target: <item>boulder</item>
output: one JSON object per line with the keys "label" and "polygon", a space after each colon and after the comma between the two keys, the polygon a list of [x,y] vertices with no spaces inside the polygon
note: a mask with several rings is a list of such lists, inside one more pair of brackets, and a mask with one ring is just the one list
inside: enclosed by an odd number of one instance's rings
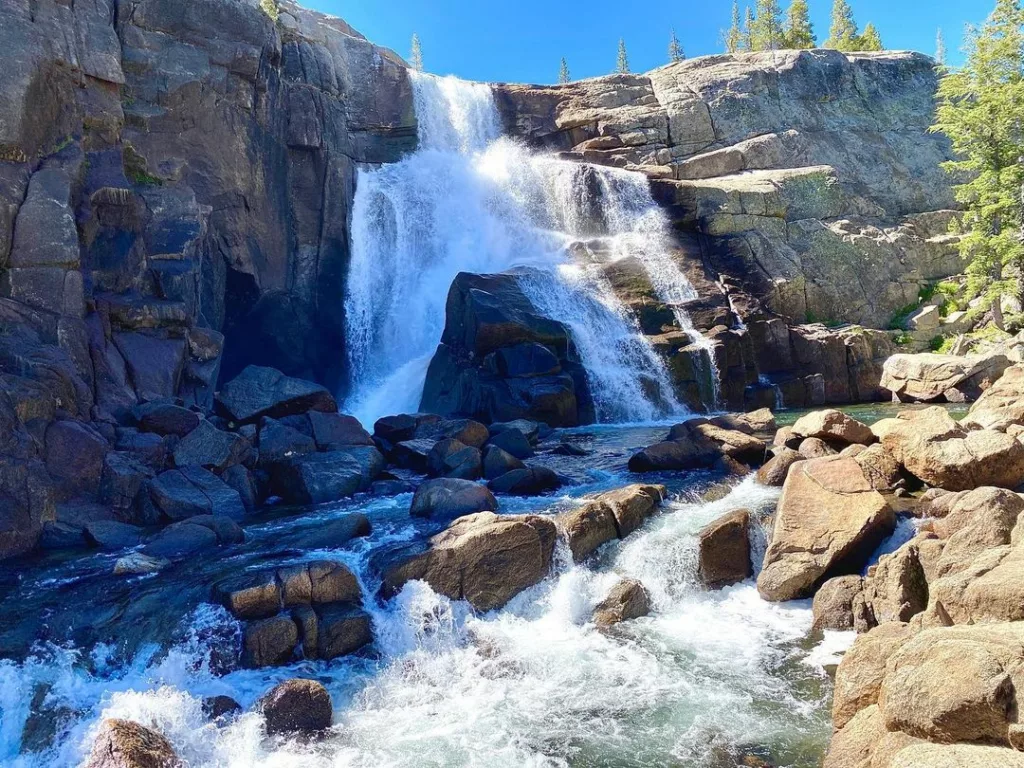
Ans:
{"label": "boulder", "polygon": [[356,418],[350,415],[312,410],[308,414],[312,435],[319,451],[331,451],[353,446],[374,446],[373,439]]}
{"label": "boulder", "polygon": [[313,505],[333,502],[357,493],[364,485],[364,472],[358,461],[344,451],[293,456],[274,464],[270,475],[270,487],[273,494],[282,498],[286,503],[298,505]]}
{"label": "boulder", "polygon": [[148,555],[137,551],[121,557],[115,563],[113,571],[114,575],[142,575],[156,573],[170,565],[169,561],[165,559]]}
{"label": "boulder", "polygon": [[83,764],[83,768],[181,768],[185,765],[177,756],[172,745],[162,734],[131,721],[119,719],[106,719],[101,724],[88,759]]}
{"label": "boulder", "polygon": [[592,618],[593,622],[599,627],[608,627],[618,623],[648,615],[651,610],[651,599],[646,589],[641,582],[633,579],[621,579],[612,589],[606,597],[595,607]]}
{"label": "boulder", "polygon": [[912,540],[892,553],[882,556],[877,564],[870,569],[863,583],[863,593],[855,605],[855,626],[859,632],[885,622],[907,622],[926,608],[929,600],[929,590],[926,575],[921,561],[917,542]]}
{"label": "boulder", "polygon": [[490,437],[490,432],[484,424],[470,419],[442,419],[438,421],[429,421],[418,425],[414,434],[416,438],[442,440],[446,438],[451,438],[465,445],[482,450]]}
{"label": "boulder", "polygon": [[160,435],[175,435],[182,438],[198,426],[201,418],[196,412],[167,401],[154,401],[136,407],[133,412],[140,430],[144,432],[151,432]]}
{"label": "boulder", "polygon": [[493,494],[487,487],[468,480],[445,478],[425,481],[417,490],[413,498],[410,509],[410,516],[444,521],[458,518],[480,512],[492,512],[498,509],[498,503]]}
{"label": "boulder", "polygon": [[216,584],[213,591],[215,600],[225,606],[236,618],[248,620],[272,617],[279,612],[282,606],[282,588],[274,572],[254,572],[231,577]]}
{"label": "boulder", "polygon": [[121,451],[113,451],[105,455],[99,489],[100,502],[107,504],[124,519],[131,519],[135,517],[144,499],[147,483],[153,476],[153,471],[130,453]]}
{"label": "boulder", "polygon": [[948,490],[968,490],[982,486],[1015,487],[1024,482],[1024,444],[1005,434],[990,430],[968,431],[958,423],[940,406],[917,411],[903,412],[898,418],[882,420],[871,427],[881,439],[883,447],[912,474],[930,485]]}
{"label": "boulder", "polygon": [[877,703],[889,659],[915,632],[908,625],[897,622],[889,622],[880,625],[865,634],[861,634],[843,657],[836,671],[832,711],[833,727],[837,730],[841,729],[861,710]]}
{"label": "boulder", "polygon": [[895,515],[888,503],[870,484],[855,459],[846,457],[826,457],[796,464],[791,470],[782,491],[771,537],[758,580],[758,590],[766,600],[781,601],[810,596],[821,582],[830,577],[858,571],[867,562],[877,545],[895,529]]}
{"label": "boulder", "polygon": [[749,537],[750,513],[744,509],[738,509],[727,514],[707,525],[698,533],[698,574],[705,587],[716,589],[744,581],[754,573],[751,562]]}
{"label": "boulder", "polygon": [[246,461],[250,450],[249,442],[237,434],[222,431],[213,426],[209,421],[202,419],[196,427],[183,437],[174,449],[173,456],[175,464],[180,467],[192,465],[201,466],[212,470],[221,471]]}
{"label": "boulder", "polygon": [[856,444],[868,445],[878,440],[869,427],[835,408],[810,413],[797,420],[792,427],[792,435],[807,438],[816,438],[845,445]]}
{"label": "boulder", "polygon": [[523,460],[532,457],[534,452],[531,443],[526,434],[516,427],[507,427],[493,435],[487,443],[488,447],[497,447],[516,458]]}
{"label": "boulder", "polygon": [[486,448],[483,458],[483,471],[485,479],[492,480],[516,469],[523,469],[526,465],[519,459],[497,446],[492,445]]}
{"label": "boulder", "polygon": [[766,486],[782,487],[792,466],[806,457],[797,451],[782,446],[774,449],[773,457],[760,468],[757,473],[757,480]]}
{"label": "boulder", "polygon": [[312,735],[330,729],[333,719],[333,708],[330,695],[321,683],[312,680],[292,679],[278,684],[260,700],[257,706],[262,713],[265,720],[267,733],[271,735],[293,735],[297,734]]}
{"label": "boulder", "polygon": [[812,605],[813,625],[815,629],[845,631],[853,630],[856,625],[854,606],[863,589],[863,578],[857,575],[833,577],[824,582],[814,596]]}
{"label": "boulder", "polygon": [[326,606],[318,611],[318,624],[316,649],[319,658],[328,660],[353,653],[373,641],[370,615],[355,605],[342,603]]}
{"label": "boulder", "polygon": [[676,471],[710,466],[712,462],[706,450],[695,445],[691,440],[673,440],[660,442],[650,446],[633,455],[628,462],[629,471],[639,473],[665,471]]}
{"label": "boulder", "polygon": [[976,768],[1024,768],[1024,753],[1005,748],[990,746],[962,744],[922,744],[908,746],[896,753],[888,764],[888,768]]}
{"label": "boulder", "polygon": [[836,455],[838,452],[822,439],[815,437],[810,437],[802,440],[799,445],[798,452],[804,459],[816,459]]}
{"label": "boulder", "polygon": [[181,469],[169,470],[159,475],[149,483],[150,498],[164,518],[173,521],[183,520],[196,515],[217,514],[240,520],[245,514],[245,508],[237,492],[209,471],[199,467],[186,467]]}
{"label": "boulder", "polygon": [[297,625],[290,617],[282,615],[247,623],[243,631],[242,663],[249,668],[260,668],[286,665],[295,659],[299,638],[299,631]]}
{"label": "boulder", "polygon": [[88,523],[85,528],[85,535],[88,542],[101,549],[109,551],[115,551],[134,547],[141,543],[142,538],[141,529],[136,526],[112,520],[101,520]]}
{"label": "boulder", "polygon": [[976,427],[1005,431],[1010,425],[1024,425],[1024,365],[1018,364],[1007,369],[1002,377],[973,404],[967,416],[961,421],[968,428]]}
{"label": "boulder", "polygon": [[238,424],[255,422],[262,417],[278,418],[314,411],[337,413],[337,403],[328,390],[315,383],[287,376],[276,369],[250,365],[223,387],[216,397],[217,412],[222,416]]}
{"label": "boulder", "polygon": [[67,488],[69,495],[84,492],[95,492],[98,488],[103,469],[104,459],[110,448],[109,444],[98,434],[80,422],[65,420],[50,424],[45,433],[45,462],[48,473]]}
{"label": "boulder", "polygon": [[665,493],[664,486],[632,485],[599,495],[585,502],[575,509],[558,515],[557,522],[567,539],[575,561],[580,562],[588,557],[602,545],[617,538],[623,538],[642,525],[643,521],[657,510]]}
{"label": "boulder", "polygon": [[891,491],[899,485],[902,479],[901,465],[885,447],[877,443],[855,453],[854,457],[864,472],[865,476],[875,489],[882,492]]}
{"label": "boulder", "polygon": [[1009,359],[1003,354],[965,356],[923,353],[919,354],[899,354],[889,357],[884,364],[880,386],[889,391],[901,402],[927,402],[947,400],[951,402],[961,402],[975,399],[999,380],[1010,365]]}
{"label": "boulder", "polygon": [[429,459],[437,441],[430,439],[412,439],[396,443],[390,454],[391,459],[395,465],[401,468],[408,469],[419,474],[426,474],[429,470]]}
{"label": "boulder", "polygon": [[474,480],[480,477],[482,473],[482,462],[481,453],[478,448],[466,445],[454,438],[444,438],[434,445],[427,457],[427,469],[429,474],[436,477],[449,477],[470,480]]}
{"label": "boulder", "polygon": [[215,695],[203,699],[202,707],[204,713],[210,719],[214,721],[219,721],[227,719],[241,712],[242,708],[240,704],[231,697],[224,695]]}
{"label": "boulder", "polygon": [[453,599],[464,599],[477,610],[488,611],[502,607],[513,597],[541,580],[549,573],[557,534],[555,524],[548,518],[533,515],[515,516],[499,516],[491,512],[482,512],[457,519],[444,531],[431,538],[425,551],[399,558],[384,573],[384,583],[387,590],[396,591],[409,580],[423,579],[436,591]]}
{"label": "boulder", "polygon": [[284,422],[268,418],[263,420],[258,433],[258,467],[272,471],[277,464],[289,462],[296,457],[317,452],[317,446],[313,438],[309,435]]}
{"label": "boulder", "polygon": [[527,466],[518,469],[514,469],[489,481],[486,486],[493,492],[516,496],[536,496],[556,490],[562,485],[562,481],[558,474],[549,468],[540,466]]}

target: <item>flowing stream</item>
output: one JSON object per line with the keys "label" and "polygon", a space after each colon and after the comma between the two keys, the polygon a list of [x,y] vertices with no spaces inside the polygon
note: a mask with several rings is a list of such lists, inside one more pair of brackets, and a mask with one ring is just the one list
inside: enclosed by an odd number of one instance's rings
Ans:
{"label": "flowing stream", "polygon": [[[676,308],[676,320],[684,331],[693,325],[679,305],[697,294],[669,254],[667,220],[651,197],[646,178],[640,174],[570,162],[535,153],[502,136],[498,114],[489,86],[413,73],[420,149],[400,162],[359,171],[352,217],[352,254],[346,298],[347,346],[352,381],[345,408],[367,425],[382,415],[418,410],[426,369],[444,330],[446,300],[451,283],[459,272],[492,273],[515,270],[526,294],[541,313],[568,326],[586,373],[599,422],[644,422],[681,412],[663,363],[603,277],[595,249],[608,261],[633,256],[643,265],[659,298]],[[694,341],[708,347],[707,358],[713,362],[708,342],[697,332]]]}

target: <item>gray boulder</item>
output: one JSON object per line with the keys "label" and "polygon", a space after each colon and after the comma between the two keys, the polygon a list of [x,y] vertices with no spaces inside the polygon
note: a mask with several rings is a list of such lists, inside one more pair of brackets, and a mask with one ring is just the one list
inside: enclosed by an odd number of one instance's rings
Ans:
{"label": "gray boulder", "polygon": [[238,423],[254,422],[262,417],[278,418],[310,411],[337,413],[337,402],[327,389],[315,383],[286,376],[276,369],[257,366],[248,366],[236,377],[227,383],[217,395],[216,400],[217,409],[222,416]]}
{"label": "gray boulder", "polygon": [[427,481],[420,485],[413,497],[410,509],[410,516],[438,520],[450,520],[480,512],[492,512],[498,509],[498,503],[493,494],[487,487],[468,480],[449,478],[440,478]]}

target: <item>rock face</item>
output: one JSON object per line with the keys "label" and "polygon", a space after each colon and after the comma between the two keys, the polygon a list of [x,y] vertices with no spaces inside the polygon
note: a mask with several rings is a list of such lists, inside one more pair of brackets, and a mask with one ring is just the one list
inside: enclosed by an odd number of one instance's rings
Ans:
{"label": "rock face", "polygon": [[846,457],[826,457],[796,464],[791,470],[783,488],[770,541],[758,581],[759,593],[768,600],[781,601],[810,596],[821,582],[829,577],[855,571],[865,564],[876,546],[895,527],[895,515],[888,503],[870,484],[856,460]]}
{"label": "rock face", "polygon": [[[746,292],[765,300],[770,311],[797,321],[809,317],[857,322],[883,329],[900,308],[916,301],[922,283],[959,271],[955,249],[945,230],[954,201],[939,163],[951,156],[945,140],[930,133],[936,79],[931,59],[911,53],[852,54],[818,50],[713,56],[684,61],[641,75],[609,76],[561,86],[498,86],[497,95],[507,129],[539,146],[567,152],[589,162],[632,168],[647,172],[660,198],[675,208],[678,221],[718,240],[710,261],[713,270],[733,276]],[[764,326],[750,333],[763,336]]]}
{"label": "rock face", "polygon": [[85,768],[180,768],[184,764],[177,756],[172,746],[163,735],[131,721],[116,719],[108,719],[102,723],[88,760],[83,764]]}

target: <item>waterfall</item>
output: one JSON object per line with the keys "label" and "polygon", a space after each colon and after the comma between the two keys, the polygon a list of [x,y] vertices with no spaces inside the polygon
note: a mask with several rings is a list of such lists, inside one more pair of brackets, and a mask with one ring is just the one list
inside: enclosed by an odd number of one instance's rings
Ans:
{"label": "waterfall", "polygon": [[[452,281],[459,272],[492,273],[515,270],[523,290],[539,311],[569,327],[601,422],[644,422],[681,412],[665,367],[635,321],[602,276],[602,265],[581,245],[596,237],[612,243],[611,259],[635,256],[644,266],[659,296],[675,308],[682,329],[693,328],[680,303],[696,296],[692,287],[668,254],[667,221],[650,196],[646,178],[639,174],[589,166],[537,154],[502,136],[497,110],[489,86],[412,72],[420,149],[397,163],[359,170],[352,216],[352,255],[346,294],[347,351],[351,376],[346,408],[367,424],[387,413],[418,410],[427,367],[444,330],[446,298]],[[694,330],[692,336],[699,345],[704,337]]]}

